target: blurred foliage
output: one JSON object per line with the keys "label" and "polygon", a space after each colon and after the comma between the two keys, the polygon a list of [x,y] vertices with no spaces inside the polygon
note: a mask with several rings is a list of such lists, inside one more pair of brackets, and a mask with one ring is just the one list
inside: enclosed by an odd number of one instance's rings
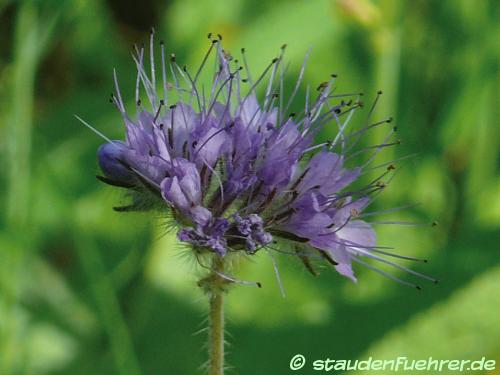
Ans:
{"label": "blurred foliage", "polygon": [[[290,89],[306,52],[313,47],[305,79],[313,88],[333,71],[340,75],[338,92],[364,92],[368,104],[378,89],[385,91],[375,113],[378,118],[394,115],[403,145],[384,154],[387,160],[418,154],[399,163],[399,174],[373,206],[379,209],[415,202],[422,203],[412,210],[387,216],[389,220],[440,221],[437,228],[381,226],[378,231],[381,245],[396,245],[399,253],[430,258],[428,265],[416,267],[443,280],[419,293],[358,267],[359,282],[354,284],[327,268],[315,279],[285,256],[277,257],[288,298],[281,299],[270,258],[264,253],[241,266],[238,277],[261,281],[265,288],[235,287],[228,300],[230,363],[239,374],[288,374],[288,360],[298,352],[309,358],[391,358],[403,355],[415,358],[475,359],[484,356],[500,361],[499,276],[500,183],[499,166],[499,10],[498,1],[444,0],[330,0],[208,1],[184,0],[106,1],[90,0],[0,1],[0,193],[0,374],[195,374],[204,357],[204,329],[205,299],[195,285],[199,270],[164,231],[160,221],[143,214],[117,214],[110,209],[124,198],[116,191],[98,184],[93,176],[97,170],[94,154],[101,140],[76,122],[72,114],[80,114],[113,139],[122,135],[119,115],[106,100],[112,88],[112,66],[118,71],[122,88],[131,101],[135,75],[130,53],[132,43],[145,41],[151,26],[187,66],[196,65],[207,47],[207,32],[223,33],[226,49],[237,51],[246,46],[252,71],[261,71],[283,43],[288,43]],[[366,144],[378,143],[384,134],[374,130],[366,136]]]}

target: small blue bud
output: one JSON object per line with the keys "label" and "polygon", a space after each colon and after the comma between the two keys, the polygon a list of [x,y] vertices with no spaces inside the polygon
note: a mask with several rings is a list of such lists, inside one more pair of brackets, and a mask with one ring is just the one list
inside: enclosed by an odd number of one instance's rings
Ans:
{"label": "small blue bud", "polygon": [[117,182],[128,183],[134,180],[132,173],[123,165],[124,157],[124,153],[126,146],[120,141],[113,141],[113,143],[107,143],[100,146],[98,150],[98,162],[101,169],[105,176]]}

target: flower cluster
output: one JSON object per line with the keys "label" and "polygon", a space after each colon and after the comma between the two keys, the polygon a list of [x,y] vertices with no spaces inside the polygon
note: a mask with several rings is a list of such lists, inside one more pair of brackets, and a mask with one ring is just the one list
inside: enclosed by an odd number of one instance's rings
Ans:
{"label": "flower cluster", "polygon": [[[372,195],[386,187],[382,179],[394,166],[381,166],[385,171],[379,178],[364,186],[350,188],[382,149],[397,142],[390,141],[395,131],[391,125],[386,141],[381,144],[354,150],[367,130],[389,123],[389,118],[346,134],[346,128],[355,110],[363,106],[358,95],[335,95],[334,90],[335,74],[312,93],[307,89],[301,113],[289,112],[303,80],[305,61],[292,93],[285,101],[283,94],[284,69],[283,64],[284,45],[279,56],[273,59],[261,75],[252,80],[243,48],[239,61],[223,49],[219,38],[209,36],[211,44],[203,62],[194,75],[177,64],[175,55],[166,56],[163,41],[161,45],[161,65],[156,69],[152,36],[150,66],[145,68],[145,48],[137,48],[134,56],[138,71],[135,102],[138,113],[134,119],[127,114],[117,83],[116,92],[111,98],[123,117],[126,133],[125,141],[109,140],[98,150],[98,161],[104,175],[98,178],[109,184],[126,188],[133,193],[134,201],[130,206],[116,208],[122,211],[148,208],[148,202],[160,203],[162,209],[170,211],[178,226],[177,239],[193,246],[197,251],[216,253],[222,257],[231,252],[255,253],[264,248],[273,248],[275,242],[280,240],[288,243],[309,270],[313,271],[310,254],[316,254],[332,263],[340,274],[355,280],[352,262],[362,263],[391,278],[396,278],[364,262],[361,257],[375,259],[415,273],[378,255],[397,255],[380,250],[376,245],[376,235],[371,225],[362,219],[363,210],[370,204]],[[334,139],[318,144],[313,143],[322,128],[330,123],[338,128]],[[207,70],[209,58],[214,58],[217,64],[207,87],[199,82]],[[362,152],[369,152],[368,162],[356,167],[348,167],[346,163]],[[140,97],[142,85],[152,108],[146,109]],[[263,92],[259,101],[257,93],[262,85]]]}

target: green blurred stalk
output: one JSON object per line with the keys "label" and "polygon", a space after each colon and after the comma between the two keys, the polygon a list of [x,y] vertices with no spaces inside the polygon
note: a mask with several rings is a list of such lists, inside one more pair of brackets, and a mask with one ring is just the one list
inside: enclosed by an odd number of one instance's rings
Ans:
{"label": "green blurred stalk", "polygon": [[106,271],[98,250],[92,240],[86,236],[82,236],[77,239],[78,254],[82,265],[89,281],[92,294],[94,298],[101,322],[106,333],[110,340],[111,350],[118,373],[130,375],[142,373],[134,350],[132,341],[115,292],[110,277]]}
{"label": "green blurred stalk", "polygon": [[[7,205],[6,222],[10,233],[16,235],[27,227],[27,222],[29,206],[30,158],[32,118],[33,97],[37,55],[37,19],[35,11],[32,5],[26,4],[20,7],[16,24],[12,70],[10,90],[11,94],[5,132],[7,143],[7,164],[8,182],[6,194]],[[18,367],[23,352],[22,341],[18,336],[20,323],[18,313],[18,303],[20,291],[22,266],[25,255],[29,234],[25,237],[19,237],[20,246],[4,249],[6,262],[3,266],[2,272],[6,274],[4,279],[9,281],[11,285],[3,289],[2,294],[5,304],[5,320],[1,337],[1,373],[10,374]]]}
{"label": "green blurred stalk", "polygon": [[38,48],[37,21],[38,21],[35,9],[31,4],[26,4],[21,7],[18,16],[14,46],[14,59],[12,67],[11,101],[10,112],[7,123],[8,159],[7,220],[12,226],[22,226],[26,224],[29,208],[29,201],[31,140],[34,85],[39,52]]}
{"label": "green blurred stalk", "polygon": [[15,237],[19,246],[7,249],[3,249],[6,261],[2,266],[2,271],[11,284],[2,294],[5,310],[4,327],[1,333],[0,373],[11,374],[17,366],[22,364],[20,359],[23,355],[22,338],[17,337],[19,333],[19,299],[23,276],[26,271],[28,250],[32,245],[32,227],[29,223],[31,172],[30,159],[31,155],[34,97],[34,89],[37,67],[41,56],[49,40],[59,13],[53,14],[43,25],[39,24],[39,16],[35,3],[26,1],[19,5],[15,27],[13,60],[9,68],[11,72],[9,83],[10,99],[7,106],[8,112],[5,117],[5,132],[7,145],[6,164],[7,169],[6,210],[6,225],[9,233]]}

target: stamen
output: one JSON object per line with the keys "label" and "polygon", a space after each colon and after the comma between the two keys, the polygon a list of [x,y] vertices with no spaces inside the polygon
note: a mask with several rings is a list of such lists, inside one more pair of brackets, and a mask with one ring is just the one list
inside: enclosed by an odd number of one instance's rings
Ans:
{"label": "stamen", "polygon": [[403,280],[384,271],[376,268],[368,263],[361,260],[356,257],[351,257],[352,260],[362,265],[367,268],[384,276],[387,278],[397,282],[401,284],[409,286],[418,289],[416,290],[421,290],[421,288],[419,285]]}
{"label": "stamen", "polygon": [[162,70],[163,89],[164,93],[164,99],[165,103],[168,103],[168,84],[166,70],[165,53],[165,49],[164,42],[160,41],[161,50]]}
{"label": "stamen", "polygon": [[77,115],[75,113],[73,116],[77,119],[82,123],[96,134],[108,142],[113,144],[117,144],[117,143],[111,140],[106,136],[98,130],[92,126],[84,120]]}
{"label": "stamen", "polygon": [[269,250],[268,250],[264,247],[272,262],[276,278],[279,286],[280,292],[283,298],[286,298],[286,294],[285,291],[280,275],[276,260]]}

